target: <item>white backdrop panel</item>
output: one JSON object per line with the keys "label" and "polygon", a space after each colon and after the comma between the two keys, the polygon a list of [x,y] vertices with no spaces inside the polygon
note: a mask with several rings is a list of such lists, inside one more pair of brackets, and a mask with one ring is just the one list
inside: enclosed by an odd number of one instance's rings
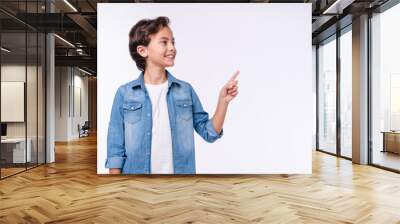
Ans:
{"label": "white backdrop panel", "polygon": [[178,51],[174,67],[168,69],[175,77],[191,83],[201,100],[204,108],[212,118],[216,105],[219,91],[236,69],[240,69],[239,82],[239,96],[230,104],[224,127],[224,136],[212,144],[204,141],[195,133],[196,157],[196,174],[240,174],[311,173],[312,151],[312,112],[311,21],[311,4],[223,4],[98,4],[98,169],[98,173],[109,173],[105,167],[108,123],[113,99],[116,89],[121,85],[138,77],[139,73],[128,52],[128,34],[132,26],[141,19],[169,16]]}

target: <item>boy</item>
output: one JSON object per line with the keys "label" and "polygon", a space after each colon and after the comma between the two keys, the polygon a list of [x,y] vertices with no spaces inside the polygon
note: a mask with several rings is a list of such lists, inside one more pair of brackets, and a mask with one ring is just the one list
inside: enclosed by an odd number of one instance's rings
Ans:
{"label": "boy", "polygon": [[159,17],[153,20],[145,19],[134,25],[129,34],[129,49],[132,57],[141,73],[137,79],[119,87],[114,98],[108,132],[107,154],[106,167],[110,169],[110,174],[142,174],[146,173],[159,174],[195,174],[195,156],[193,128],[206,142],[213,142],[223,135],[223,125],[229,102],[238,95],[238,90],[236,78],[239,72],[235,73],[226,85],[220,91],[218,103],[214,116],[209,120],[208,113],[204,111],[197,95],[189,83],[177,79],[164,68],[174,66],[176,50],[172,31],[169,27],[169,19],[165,17]]}

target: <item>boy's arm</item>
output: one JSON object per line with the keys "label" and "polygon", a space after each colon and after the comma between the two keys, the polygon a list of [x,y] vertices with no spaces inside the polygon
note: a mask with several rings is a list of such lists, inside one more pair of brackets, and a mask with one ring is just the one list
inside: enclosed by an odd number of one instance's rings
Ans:
{"label": "boy's arm", "polygon": [[121,106],[123,102],[123,97],[121,93],[119,88],[114,98],[110,119],[108,130],[107,141],[107,158],[105,166],[106,168],[110,168],[110,174],[119,174],[125,162],[125,155],[124,136],[123,111],[121,110]]}
{"label": "boy's arm", "polygon": [[235,74],[223,88],[221,89],[218,104],[214,115],[212,119],[209,119],[208,113],[204,111],[199,98],[193,88],[191,88],[193,105],[193,121],[194,127],[196,131],[202,138],[208,142],[213,142],[219,138],[223,136],[223,125],[229,102],[237,95],[237,81],[234,80],[240,72],[236,72]]}
{"label": "boy's arm", "polygon": [[213,142],[215,141],[222,136],[223,133],[222,128],[220,132],[221,133],[217,133],[214,127],[212,119],[209,119],[209,113],[205,112],[199,99],[199,98],[193,88],[191,88],[191,92],[193,105],[192,104],[193,116],[193,125],[195,130],[205,141],[209,142]]}
{"label": "boy's arm", "polygon": [[223,126],[228,107],[228,103],[221,101],[219,101],[217,105],[217,106],[216,110],[212,119],[213,126],[216,132],[219,134],[221,133]]}
{"label": "boy's arm", "polygon": [[235,80],[239,74],[238,70],[222,88],[219,95],[217,107],[213,117],[212,120],[213,125],[217,133],[221,133],[223,125],[227,111],[228,107],[230,101],[237,96],[238,92],[238,85],[237,87],[238,82],[239,81]]}

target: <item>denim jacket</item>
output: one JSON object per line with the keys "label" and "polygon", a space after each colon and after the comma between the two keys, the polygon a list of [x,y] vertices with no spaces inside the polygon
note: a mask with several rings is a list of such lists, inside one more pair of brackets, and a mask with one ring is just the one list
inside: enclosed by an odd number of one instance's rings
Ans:
{"label": "denim jacket", "polygon": [[[108,129],[107,144],[107,151],[106,168],[121,168],[123,174],[147,174],[151,173],[151,150],[152,128],[152,107],[151,102],[144,84],[144,76],[143,71],[137,79],[119,87],[115,95]],[[207,112],[205,112],[197,95],[189,83],[179,80],[166,71],[168,80],[167,104],[171,131],[174,174],[195,174],[196,170],[195,165],[194,129],[206,142],[214,142],[223,135],[223,129],[219,135],[214,128]]]}

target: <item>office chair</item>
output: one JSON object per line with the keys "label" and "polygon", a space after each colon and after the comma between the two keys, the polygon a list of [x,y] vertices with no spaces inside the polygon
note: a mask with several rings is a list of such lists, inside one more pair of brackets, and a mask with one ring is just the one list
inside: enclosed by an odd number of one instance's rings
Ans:
{"label": "office chair", "polygon": [[79,134],[79,138],[82,137],[86,137],[90,134],[88,132],[90,128],[89,121],[85,121],[84,125],[81,128],[79,124],[78,125]]}

